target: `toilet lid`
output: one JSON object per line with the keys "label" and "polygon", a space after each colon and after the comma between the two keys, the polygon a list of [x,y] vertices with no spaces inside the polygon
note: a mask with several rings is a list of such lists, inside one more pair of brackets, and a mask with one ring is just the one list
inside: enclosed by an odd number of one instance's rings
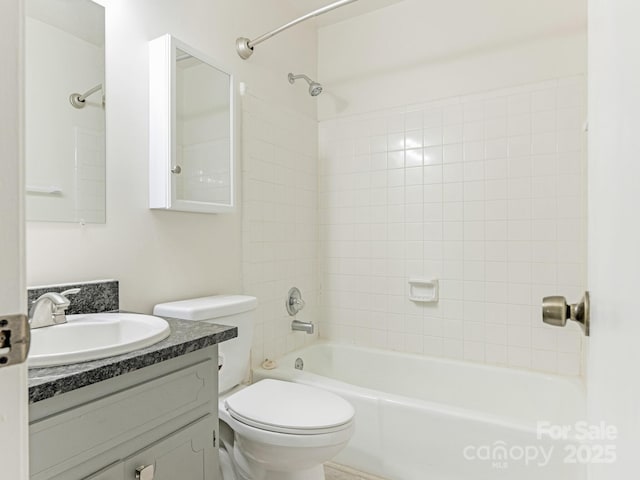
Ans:
{"label": "toilet lid", "polygon": [[225,406],[229,414],[238,421],[257,428],[274,432],[302,434],[314,434],[327,433],[341,430],[350,424],[354,415],[354,410],[350,403],[335,394],[313,387],[295,383],[269,379],[265,379],[243,389],[227,398],[225,402]]}

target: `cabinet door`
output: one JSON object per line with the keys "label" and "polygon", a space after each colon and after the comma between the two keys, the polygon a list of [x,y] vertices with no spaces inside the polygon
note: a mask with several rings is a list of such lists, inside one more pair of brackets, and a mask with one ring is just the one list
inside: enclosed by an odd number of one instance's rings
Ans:
{"label": "cabinet door", "polygon": [[136,480],[136,469],[153,466],[153,476],[147,477],[156,480],[219,480],[217,452],[214,443],[217,433],[217,420],[212,416],[208,416],[184,428],[127,459],[124,463],[124,480]]}
{"label": "cabinet door", "polygon": [[86,478],[83,480],[123,480],[124,476],[124,463],[121,462],[106,468],[97,473]]}
{"label": "cabinet door", "polygon": [[235,132],[235,100],[233,75],[215,65],[213,59],[167,34],[149,42],[150,77],[149,92],[151,101],[149,105],[150,173],[149,178],[150,208],[203,213],[218,213],[232,211],[234,206]]}

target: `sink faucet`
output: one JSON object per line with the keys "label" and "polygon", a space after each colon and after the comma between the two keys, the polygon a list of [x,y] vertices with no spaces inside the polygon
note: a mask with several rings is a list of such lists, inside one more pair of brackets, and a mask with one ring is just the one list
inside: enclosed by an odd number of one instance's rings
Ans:
{"label": "sink faucet", "polygon": [[34,301],[29,312],[29,321],[31,329],[39,328],[62,324],[67,322],[65,311],[70,306],[70,301],[66,296],[76,294],[80,292],[81,288],[73,288],[60,293],[54,292],[48,292],[43,294],[38,299]]}

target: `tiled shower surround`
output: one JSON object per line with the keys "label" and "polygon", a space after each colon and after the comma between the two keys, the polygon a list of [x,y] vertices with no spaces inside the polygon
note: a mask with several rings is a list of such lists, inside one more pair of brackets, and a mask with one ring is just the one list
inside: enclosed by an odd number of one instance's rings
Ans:
{"label": "tiled shower surround", "polygon": [[[541,320],[541,298],[546,295],[564,295],[572,302],[580,299],[586,285],[586,156],[585,152],[586,82],[581,76],[540,83],[320,122],[319,189],[321,294],[320,337],[368,346],[574,375],[581,374],[582,334],[573,322],[564,329],[545,326]],[[440,279],[440,301],[435,304],[419,304],[408,300],[408,279],[412,277]]]}
{"label": "tiled shower surround", "polygon": [[285,302],[289,289],[296,285],[301,291],[307,306],[296,316],[298,320],[318,322],[318,208],[317,121],[250,95],[244,95],[243,100],[243,273],[245,293],[257,296],[259,300],[253,343],[252,360],[254,366],[261,363],[264,358],[277,358],[316,339],[318,334],[310,335],[290,330],[292,318],[286,313]]}

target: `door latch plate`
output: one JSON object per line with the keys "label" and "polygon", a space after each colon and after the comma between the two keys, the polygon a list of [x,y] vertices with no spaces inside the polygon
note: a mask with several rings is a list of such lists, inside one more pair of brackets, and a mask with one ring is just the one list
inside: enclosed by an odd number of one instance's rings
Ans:
{"label": "door latch plate", "polygon": [[0,367],[3,367],[20,364],[26,361],[28,355],[30,344],[30,328],[27,316],[23,314],[15,314],[11,315],[4,315],[0,316]]}

